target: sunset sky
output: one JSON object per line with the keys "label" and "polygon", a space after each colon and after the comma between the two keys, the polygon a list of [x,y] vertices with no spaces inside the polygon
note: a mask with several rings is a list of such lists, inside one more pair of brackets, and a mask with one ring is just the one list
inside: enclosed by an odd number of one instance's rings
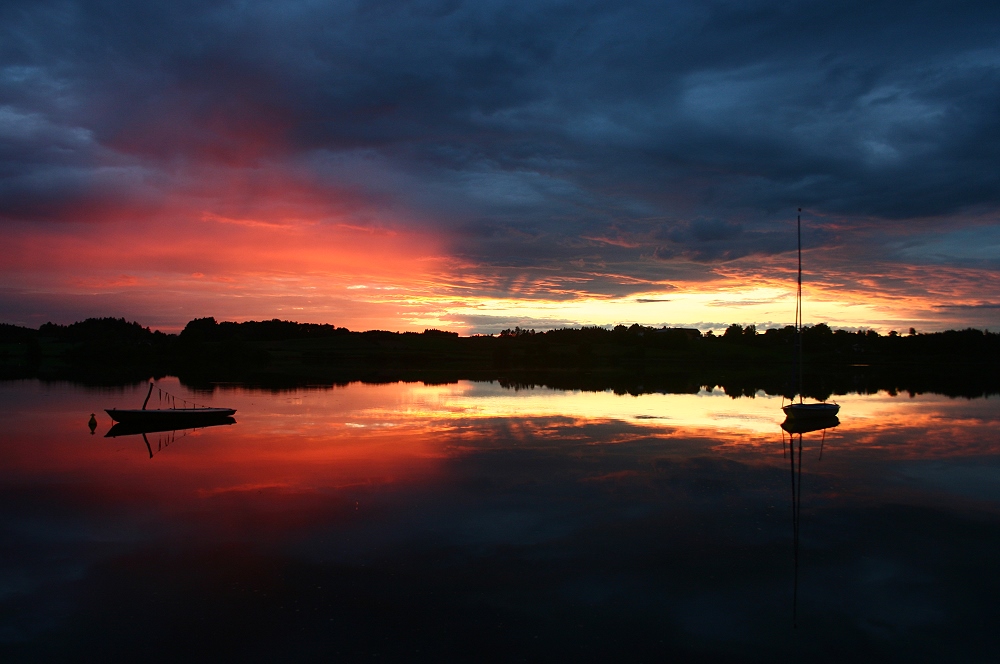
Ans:
{"label": "sunset sky", "polygon": [[769,327],[794,321],[795,215],[802,207],[807,322],[840,327],[929,331],[966,326],[1000,328],[1000,4],[987,2],[819,2],[386,0],[253,2],[6,0],[0,17],[0,322],[32,326],[99,316],[122,317],[174,332],[195,316],[234,320],[278,318],[366,329],[413,330],[435,327],[472,335],[516,326],[540,328],[616,323],[721,328],[733,322]]}

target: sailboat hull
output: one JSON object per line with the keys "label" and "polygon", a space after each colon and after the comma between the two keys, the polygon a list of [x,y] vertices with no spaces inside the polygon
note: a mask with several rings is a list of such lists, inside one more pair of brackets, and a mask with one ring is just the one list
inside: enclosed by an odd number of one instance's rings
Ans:
{"label": "sailboat hull", "polygon": [[788,419],[801,420],[807,420],[831,418],[838,414],[840,407],[838,404],[830,403],[795,403],[784,406],[782,409]]}

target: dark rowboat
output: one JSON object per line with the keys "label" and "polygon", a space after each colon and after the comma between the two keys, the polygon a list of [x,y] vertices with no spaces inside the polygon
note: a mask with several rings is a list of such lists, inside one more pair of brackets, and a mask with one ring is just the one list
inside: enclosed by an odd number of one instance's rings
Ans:
{"label": "dark rowboat", "polygon": [[201,423],[217,422],[235,414],[236,409],[202,407],[159,409],[146,409],[154,385],[150,382],[150,388],[142,409],[105,409],[113,421],[124,424],[166,427],[164,430],[197,426]]}
{"label": "dark rowboat", "polygon": [[107,409],[106,411],[113,421],[125,424],[160,424],[167,425],[177,423],[218,420],[235,415],[235,409],[221,408],[195,408],[191,409]]}

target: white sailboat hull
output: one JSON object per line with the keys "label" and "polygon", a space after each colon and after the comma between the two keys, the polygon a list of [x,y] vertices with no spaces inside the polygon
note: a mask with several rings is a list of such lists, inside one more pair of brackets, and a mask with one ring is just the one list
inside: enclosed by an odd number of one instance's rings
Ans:
{"label": "white sailboat hull", "polygon": [[839,413],[840,405],[833,403],[794,403],[784,406],[782,409],[787,418],[797,420],[830,418],[835,416]]}

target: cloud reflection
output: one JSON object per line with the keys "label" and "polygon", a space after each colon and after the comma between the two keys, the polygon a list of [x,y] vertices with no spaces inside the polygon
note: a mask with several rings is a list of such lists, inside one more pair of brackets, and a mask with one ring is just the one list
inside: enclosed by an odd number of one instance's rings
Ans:
{"label": "cloud reflection", "polygon": [[[409,649],[472,656],[487,638],[503,654],[656,654],[740,657],[749,649],[772,656],[870,651],[873,643],[899,661],[951,652],[957,637],[973,657],[988,651],[993,641],[970,618],[990,611],[999,495],[983,469],[996,466],[997,418],[993,401],[880,395],[842,397],[842,425],[828,432],[821,462],[815,433],[805,436],[801,497],[802,565],[798,640],[790,646],[791,540],[786,459],[777,399],[732,399],[723,393],[630,396],[539,389],[511,391],[489,383],[363,385],[267,392],[226,385],[196,396],[200,403],[238,408],[237,425],[192,431],[149,460],[140,439],[93,439],[86,425],[88,413],[141,400],[143,386],[107,392],[28,381],[0,385],[6,423],[0,523],[6,543],[0,649],[15,646],[30,654],[67,655],[67,649],[140,654],[159,648],[176,660],[195,647],[177,635],[198,633],[201,616],[214,616],[197,645],[252,659],[280,654],[291,638],[311,652],[331,652],[342,643],[369,655],[376,624],[379,652],[402,655]],[[122,629],[137,611],[173,616],[144,631]],[[164,388],[187,397],[181,384],[167,378]]]}

